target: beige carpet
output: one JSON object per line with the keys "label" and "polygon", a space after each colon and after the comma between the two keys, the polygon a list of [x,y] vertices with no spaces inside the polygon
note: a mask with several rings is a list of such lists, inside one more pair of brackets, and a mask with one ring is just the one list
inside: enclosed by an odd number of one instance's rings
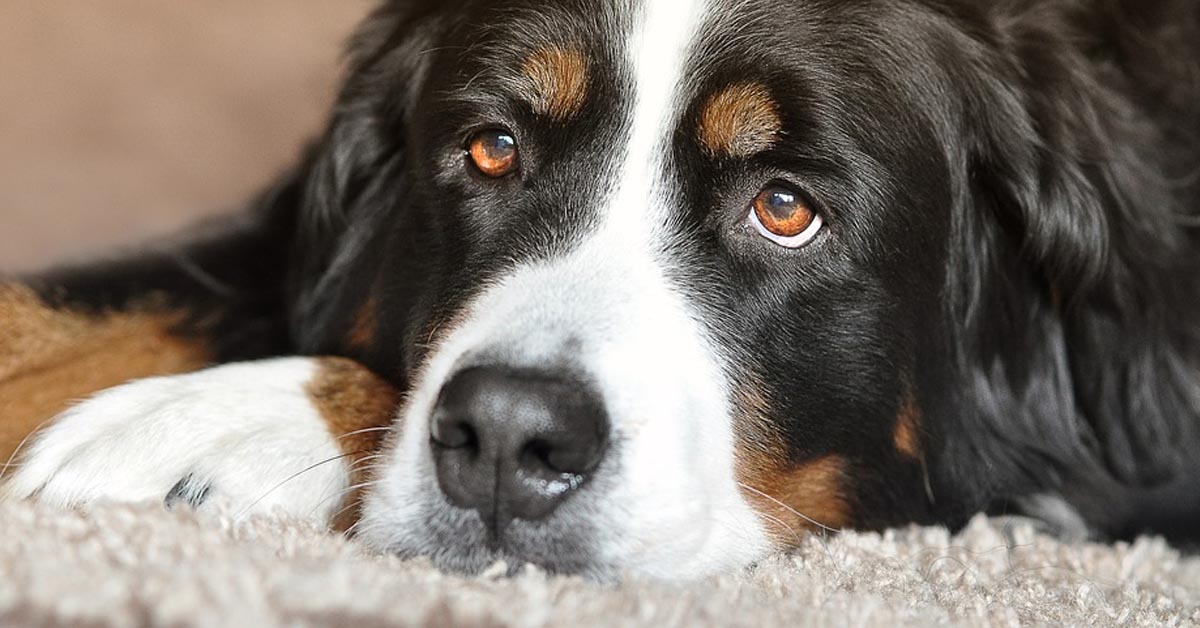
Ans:
{"label": "beige carpet", "polygon": [[440,574],[423,564],[369,555],[350,543],[302,526],[267,520],[236,523],[147,508],[111,507],[89,514],[51,512],[26,506],[0,506],[0,626],[49,625],[90,626],[383,626],[387,625],[488,626],[853,626],[948,625],[1187,626],[1200,624],[1200,559],[1184,558],[1158,540],[1142,540],[1130,546],[1066,546],[1037,534],[1025,523],[978,520],[957,538],[935,528],[811,540],[793,556],[779,557],[748,572],[687,585],[637,582],[605,587],[567,578],[550,578],[531,569],[515,579],[492,578],[464,579]]}

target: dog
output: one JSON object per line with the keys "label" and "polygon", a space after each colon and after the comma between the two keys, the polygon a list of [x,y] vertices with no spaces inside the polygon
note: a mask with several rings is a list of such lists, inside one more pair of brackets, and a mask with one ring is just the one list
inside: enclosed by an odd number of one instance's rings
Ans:
{"label": "dog", "polygon": [[350,533],[375,551],[429,558],[447,570],[474,574],[500,561],[591,577],[693,578],[741,567],[823,531],[929,524],[958,528],[977,512],[1026,514],[1062,533],[1119,539],[1150,532],[1183,542],[1200,538],[1200,90],[1200,4],[1186,0],[504,0],[385,0],[349,44],[347,77],[326,129],[300,161],[245,212],[134,256],[7,280],[0,292],[0,455],[11,458],[2,498],[76,507],[109,500],[297,516]]}

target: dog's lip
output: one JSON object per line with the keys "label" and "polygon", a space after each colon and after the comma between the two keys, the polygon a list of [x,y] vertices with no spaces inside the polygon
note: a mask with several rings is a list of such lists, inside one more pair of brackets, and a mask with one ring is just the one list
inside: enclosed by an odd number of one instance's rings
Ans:
{"label": "dog's lip", "polygon": [[580,576],[603,580],[610,570],[595,562],[572,560],[556,560],[545,557],[528,557],[509,547],[495,548],[485,544],[471,548],[460,548],[444,547],[428,554],[413,554],[412,557],[424,556],[430,559],[438,568],[448,572],[465,576],[487,578],[516,577],[530,570],[558,576]]}
{"label": "dog's lip", "polygon": [[[562,541],[574,545],[569,539],[562,536],[520,535],[506,534],[497,539],[489,537],[481,531],[477,534],[462,529],[437,531],[427,527],[422,534],[387,548],[381,548],[381,552],[406,560],[428,560],[444,572],[470,577],[509,577],[518,575],[531,568],[550,575],[583,577],[599,581],[606,581],[618,570],[615,566],[604,563],[589,543],[564,552],[551,552],[549,547]],[[521,520],[513,520],[521,526],[529,523]],[[455,539],[449,542],[441,542],[447,538]]]}

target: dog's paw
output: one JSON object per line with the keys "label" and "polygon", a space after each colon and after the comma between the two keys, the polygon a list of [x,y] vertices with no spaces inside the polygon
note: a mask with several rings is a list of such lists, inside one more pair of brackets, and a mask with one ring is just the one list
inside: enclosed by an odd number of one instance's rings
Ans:
{"label": "dog's paw", "polygon": [[160,501],[171,507],[184,505],[239,513],[272,512],[328,524],[345,505],[351,487],[353,452],[347,452],[320,397],[322,374],[330,364],[346,369],[345,363],[305,358],[290,358],[223,366],[187,375],[141,380],[102,393],[63,414],[29,444],[0,490],[0,499],[30,499],[57,506],[82,506],[103,501],[129,502]]}

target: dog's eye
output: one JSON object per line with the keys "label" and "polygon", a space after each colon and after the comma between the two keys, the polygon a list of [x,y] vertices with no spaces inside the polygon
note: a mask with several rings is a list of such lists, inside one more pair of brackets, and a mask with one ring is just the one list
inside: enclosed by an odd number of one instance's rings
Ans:
{"label": "dog's eye", "polygon": [[799,248],[809,243],[820,231],[823,225],[821,215],[811,208],[801,195],[781,185],[770,185],[762,190],[752,203],[749,219],[761,235],[782,246],[789,248]]}
{"label": "dog's eye", "polygon": [[493,178],[502,178],[516,171],[519,160],[519,155],[516,141],[512,134],[502,130],[486,130],[474,134],[470,139],[467,149],[468,155],[473,164],[483,175]]}

